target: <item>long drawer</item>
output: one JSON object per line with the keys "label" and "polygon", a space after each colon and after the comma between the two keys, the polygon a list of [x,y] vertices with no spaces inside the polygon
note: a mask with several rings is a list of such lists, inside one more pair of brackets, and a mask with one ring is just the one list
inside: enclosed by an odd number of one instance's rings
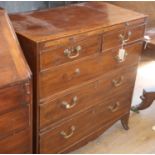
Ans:
{"label": "long drawer", "polygon": [[39,79],[40,87],[40,99],[42,99],[59,92],[67,89],[74,86],[74,87],[85,82],[91,81],[91,80],[108,72],[113,70],[125,67],[129,67],[130,65],[137,64],[141,50],[142,46],[142,42],[137,42],[137,43],[130,45],[126,46],[125,48],[128,54],[125,60],[126,61],[120,62],[117,59],[118,52],[119,48],[113,49],[85,60],[78,61],[64,65],[64,66],[59,67],[40,73],[40,81]]}
{"label": "long drawer", "polygon": [[83,138],[91,133],[98,128],[105,124],[110,122],[111,121],[117,120],[124,115],[129,112],[130,107],[131,103],[131,99],[133,87],[131,88],[126,88],[126,92],[119,92],[112,96],[107,97],[102,104],[96,105],[95,107],[91,108],[90,109],[75,116],[59,125],[44,132],[40,134],[40,153],[56,153],[61,151],[68,147],[73,145],[79,141],[77,140],[83,139]]}
{"label": "long drawer", "polygon": [[0,141],[0,153],[3,154],[19,154],[28,153],[32,153],[32,148],[31,143],[32,145],[31,141],[32,141],[30,133],[32,132],[28,129],[26,129],[22,131],[14,134],[5,138],[1,140]]}
{"label": "long drawer", "polygon": [[0,90],[0,114],[10,111],[23,106],[23,104],[26,105],[24,104],[29,104],[25,95],[26,94],[24,85],[17,85],[9,87],[1,89]]}
{"label": "long drawer", "polygon": [[131,67],[127,69],[129,70],[123,69],[122,69],[112,72],[107,73],[104,77],[101,78],[96,81],[86,85],[79,88],[65,93],[53,99],[47,101],[40,104],[40,128],[42,129],[47,126],[53,123],[57,123],[57,122],[61,121],[69,116],[73,116],[72,115],[84,110],[96,104],[97,103],[103,102],[104,98],[109,94],[114,94],[117,92],[123,91],[128,87],[134,86],[134,83],[136,75],[136,70],[137,66],[135,67]]}
{"label": "long drawer", "polygon": [[28,127],[29,127],[30,123],[30,114],[29,107],[30,109],[29,105],[25,105],[25,107],[20,108],[11,112],[5,113],[7,114],[0,115],[0,139],[9,135],[14,134],[19,131]]}

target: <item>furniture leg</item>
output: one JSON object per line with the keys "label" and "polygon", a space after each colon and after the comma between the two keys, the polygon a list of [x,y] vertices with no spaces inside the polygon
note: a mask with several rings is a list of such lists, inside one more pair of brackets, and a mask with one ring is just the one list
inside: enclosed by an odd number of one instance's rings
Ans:
{"label": "furniture leg", "polygon": [[129,126],[128,125],[130,113],[129,113],[125,115],[121,118],[121,123],[124,129],[127,130],[129,129]]}
{"label": "furniture leg", "polygon": [[151,106],[153,102],[153,101],[155,98],[155,92],[153,91],[149,91],[143,90],[143,94],[144,95],[140,96],[140,99],[143,101],[141,103],[137,105],[132,107],[131,110],[135,112],[139,112],[139,110],[143,110]]}

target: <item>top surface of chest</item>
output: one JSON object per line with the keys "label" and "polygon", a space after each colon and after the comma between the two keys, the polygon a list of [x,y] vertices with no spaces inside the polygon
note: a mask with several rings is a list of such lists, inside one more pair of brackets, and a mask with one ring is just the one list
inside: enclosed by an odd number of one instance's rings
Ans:
{"label": "top surface of chest", "polygon": [[14,14],[10,15],[10,17],[13,23],[15,29],[17,33],[30,39],[31,40],[38,42],[43,41],[54,39],[65,36],[70,35],[76,34],[84,32],[112,26],[118,24],[146,17],[145,15],[138,13],[112,5],[107,3],[101,2],[90,2],[88,3],[84,3],[73,5],[72,5],[65,7],[61,7],[53,9],[50,9],[39,11],[30,12]]}
{"label": "top surface of chest", "polygon": [[8,17],[4,10],[0,10],[0,51],[0,87],[11,84],[18,81],[24,80],[30,77],[30,71],[24,58],[22,53],[17,39],[14,31],[12,27]]}

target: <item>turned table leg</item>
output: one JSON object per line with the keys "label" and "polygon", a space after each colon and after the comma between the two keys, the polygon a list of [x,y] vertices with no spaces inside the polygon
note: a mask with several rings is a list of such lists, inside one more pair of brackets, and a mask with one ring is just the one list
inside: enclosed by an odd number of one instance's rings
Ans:
{"label": "turned table leg", "polygon": [[129,113],[125,115],[121,118],[121,123],[124,129],[127,130],[130,128],[128,127],[129,117],[130,113]]}
{"label": "turned table leg", "polygon": [[140,96],[140,98],[142,101],[140,104],[132,107],[131,110],[135,112],[139,112],[139,110],[142,110],[147,108],[151,106],[153,102],[154,99],[155,101],[155,91],[151,91],[143,90],[143,94],[144,95]]}

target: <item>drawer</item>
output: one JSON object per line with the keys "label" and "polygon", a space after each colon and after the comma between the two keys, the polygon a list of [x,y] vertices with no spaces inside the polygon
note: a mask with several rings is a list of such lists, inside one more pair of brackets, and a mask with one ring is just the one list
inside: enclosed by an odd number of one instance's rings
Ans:
{"label": "drawer", "polygon": [[[77,36],[58,40],[54,41],[52,41],[52,45],[45,49],[41,51],[40,56],[40,70],[45,70],[51,67],[56,66],[76,60],[88,56],[92,55],[101,51],[101,35],[97,34],[85,34],[82,36]],[[47,44],[43,45],[46,46],[46,45]]]}
{"label": "drawer", "polygon": [[16,133],[1,140],[0,141],[0,154],[17,154],[32,153],[31,143],[30,140],[31,142],[30,134],[31,132],[27,129],[25,130],[24,130],[20,132]]}
{"label": "drawer", "polygon": [[14,85],[16,86],[12,86],[0,89],[0,114],[7,112],[11,110],[13,110],[19,107],[22,107],[24,103],[29,103],[28,98],[26,96],[26,91],[24,87],[24,85]]}
{"label": "drawer", "polygon": [[76,142],[76,144],[82,139],[83,139],[90,134],[94,132],[97,128],[101,127],[101,125],[105,126],[107,121],[109,123],[120,119],[124,114],[129,113],[130,109],[131,101],[132,89],[134,88],[128,88],[127,87],[126,92],[122,92],[122,93],[113,95],[113,97],[109,96],[106,99],[103,103],[96,106],[76,116],[71,118],[71,119],[66,121],[62,124],[59,125],[40,134],[40,153],[57,153],[67,148],[73,146]]}
{"label": "drawer", "polygon": [[0,116],[0,139],[9,135],[14,134],[19,131],[23,129],[24,129],[30,125],[30,120],[29,116],[30,114],[29,110],[29,106],[24,107],[26,108],[21,108],[5,114],[1,115]]}
{"label": "drawer", "polygon": [[103,36],[102,51],[108,50],[113,48],[116,47],[121,46],[123,39],[126,44],[130,42],[136,41],[141,39],[142,40],[144,36],[145,26],[145,24],[141,24],[143,25],[130,25],[125,27],[121,29],[117,29],[109,32],[104,33]]}
{"label": "drawer", "polygon": [[76,89],[63,94],[53,99],[47,101],[40,104],[40,128],[42,129],[47,126],[53,123],[57,123],[72,115],[89,108],[89,107],[93,106],[98,103],[103,102],[104,98],[108,95],[110,90],[113,93],[119,92],[124,90],[129,87],[134,86],[135,79],[136,75],[136,68],[137,66],[133,67],[129,67],[127,71],[126,68],[117,70],[109,73],[102,77],[96,81],[88,84]]}
{"label": "drawer", "polygon": [[92,109],[88,111],[83,113],[79,116],[72,119],[59,126],[52,130],[47,131],[41,134],[39,140],[40,138],[40,153],[59,153],[57,152],[64,148],[71,145],[79,140],[89,133],[91,133],[94,128],[94,126],[92,125],[94,122],[93,110]]}
{"label": "drawer", "polygon": [[100,76],[110,71],[121,68],[125,67],[129,67],[131,65],[137,64],[141,52],[142,46],[142,42],[139,42],[125,47],[128,54],[125,60],[126,61],[121,62],[117,60],[118,51],[119,49],[118,48],[107,51],[102,53],[102,54],[94,56],[86,60],[78,61],[71,64],[67,64],[63,66],[40,73],[40,97],[41,99],[46,98],[58,92],[63,91],[69,88],[74,87],[89,81],[93,80],[99,76]]}

